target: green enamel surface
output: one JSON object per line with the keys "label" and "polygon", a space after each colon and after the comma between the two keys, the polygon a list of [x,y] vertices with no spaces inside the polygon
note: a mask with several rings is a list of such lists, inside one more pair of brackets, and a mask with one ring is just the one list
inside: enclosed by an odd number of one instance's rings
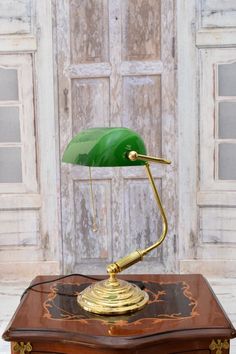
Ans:
{"label": "green enamel surface", "polygon": [[146,154],[146,149],[143,141],[139,134],[128,128],[91,128],[81,132],[72,139],[65,150],[62,161],[68,163],[81,165],[101,167],[130,166],[144,165],[146,163],[142,161],[131,161],[126,157],[128,151],[135,151],[141,154]]}

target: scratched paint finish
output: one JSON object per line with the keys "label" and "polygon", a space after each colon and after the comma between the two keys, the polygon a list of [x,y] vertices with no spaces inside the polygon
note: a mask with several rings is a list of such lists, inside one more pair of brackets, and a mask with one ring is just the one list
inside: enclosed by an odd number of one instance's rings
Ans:
{"label": "scratched paint finish", "polygon": [[123,20],[122,27],[122,56],[124,60],[149,60],[154,59],[156,60],[160,58],[160,33],[161,21],[160,17],[161,11],[161,0],[129,0],[127,1],[122,1],[122,16]]}
{"label": "scratched paint finish", "polygon": [[[202,242],[204,243],[223,244],[227,243],[236,244],[236,209],[232,207],[231,208],[222,206],[217,208],[208,207],[204,207],[200,208],[200,229],[202,236]],[[224,256],[222,254],[222,259]]]}
{"label": "scratched paint finish", "polygon": [[111,241],[112,237],[111,220],[111,184],[109,180],[98,181],[93,181],[94,202],[97,228],[96,232],[93,231],[93,211],[90,190],[90,181],[74,181],[74,194],[75,216],[75,230],[76,240],[75,244],[76,246],[77,262],[79,258],[81,261],[101,259],[107,260],[111,259]]}
{"label": "scratched paint finish", "polygon": [[[130,252],[135,249],[144,249],[156,242],[161,232],[162,227],[160,214],[158,212],[154,198],[148,180],[139,179],[139,180],[128,179],[125,181],[124,192],[125,198],[124,202],[125,244],[126,253],[129,249]],[[146,258],[156,258],[160,252],[157,250],[153,250]],[[156,183],[161,195],[161,180],[155,182]]]}
{"label": "scratched paint finish", "polygon": [[0,34],[5,34],[3,35],[10,34],[17,34],[21,35],[30,33],[31,31],[32,14],[31,13],[32,9],[33,1],[27,0],[0,0]]}
{"label": "scratched paint finish", "polygon": [[[58,100],[60,116],[60,143],[61,157],[71,136],[72,129],[71,112],[71,99],[69,94],[68,97],[68,101],[69,111],[65,109],[65,102],[64,89],[69,89],[71,86],[71,80],[64,73],[65,68],[68,68],[70,63],[70,40],[69,42],[70,34],[69,7],[68,1],[57,1],[56,6],[56,12],[58,28],[57,35],[57,42],[60,43],[57,50],[58,60],[57,62],[59,75],[58,90]],[[71,170],[71,166],[66,164],[61,164],[61,200],[62,216],[63,238],[63,242],[61,262],[65,273],[70,273],[74,271],[75,259],[75,243],[74,218],[73,189],[73,182],[70,174]]]}
{"label": "scratched paint finish", "polygon": [[107,78],[99,78],[97,79],[82,79],[80,80],[76,79],[72,80],[72,110],[73,130],[73,134],[75,134],[81,130],[86,128],[90,128],[96,126],[109,126],[109,82]]}
{"label": "scratched paint finish", "polygon": [[161,155],[161,83],[160,76],[138,76],[134,77],[125,77],[123,81],[123,110],[122,125],[132,128],[141,134],[146,144],[148,153],[155,155]]}
{"label": "scratched paint finish", "polygon": [[219,27],[223,28],[232,27],[236,27],[236,4],[235,0],[226,0],[222,1],[216,0],[201,0],[201,18],[202,26],[208,28],[214,28]]}
{"label": "scratched paint finish", "polygon": [[173,15],[175,12],[175,2],[170,0],[162,1],[162,27],[161,48],[163,67],[161,93],[161,102],[162,110],[161,114],[162,134],[162,155],[172,160],[171,166],[163,166],[164,176],[162,180],[162,196],[165,209],[167,214],[169,229],[167,238],[161,247],[163,248],[163,255],[165,262],[165,272],[171,272],[176,271],[177,263],[176,264],[178,250],[176,237],[178,228],[178,219],[177,192],[176,183],[177,179],[176,172],[178,170],[177,161],[177,149],[176,145],[177,141],[177,120],[175,114],[175,100],[176,94],[175,89],[174,66],[175,57],[174,59],[173,40],[175,35],[175,31]]}
{"label": "scratched paint finish", "polygon": [[[0,217],[0,246],[7,246],[16,247],[37,245],[39,236],[40,226],[39,214],[38,210],[25,209],[27,210],[1,210]],[[1,260],[3,261],[4,257],[2,255]],[[5,260],[9,258],[9,253]]]}
{"label": "scratched paint finish", "polygon": [[108,23],[107,4],[107,0],[72,0],[70,3],[70,23],[71,45],[71,61],[75,64],[88,62],[89,63],[106,61],[108,58]]}

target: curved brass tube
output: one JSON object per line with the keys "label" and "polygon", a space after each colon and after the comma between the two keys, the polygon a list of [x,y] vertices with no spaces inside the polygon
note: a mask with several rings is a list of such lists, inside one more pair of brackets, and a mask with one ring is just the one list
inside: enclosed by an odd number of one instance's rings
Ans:
{"label": "curved brass tube", "polygon": [[159,246],[164,240],[168,231],[168,224],[165,212],[161,202],[160,196],[159,195],[151,172],[149,163],[147,161],[157,162],[159,163],[168,164],[172,163],[168,160],[144,155],[139,155],[136,151],[132,151],[128,154],[128,158],[133,161],[137,160],[141,160],[146,161],[145,167],[151,185],[154,193],[154,196],[161,214],[162,220],[162,233],[158,240],[154,244],[143,250],[137,250],[124,257],[113,263],[107,266],[107,272],[111,275],[120,272],[143,259],[143,256]]}
{"label": "curved brass tube", "polygon": [[147,162],[145,166],[147,174],[153,190],[156,201],[161,213],[162,221],[162,233],[160,237],[157,242],[152,245],[144,250],[142,250],[142,254],[143,256],[150,252],[152,250],[158,247],[164,240],[168,231],[168,224],[165,212],[161,202],[161,200],[156,187],[153,177],[151,173],[149,162],[148,164]]}

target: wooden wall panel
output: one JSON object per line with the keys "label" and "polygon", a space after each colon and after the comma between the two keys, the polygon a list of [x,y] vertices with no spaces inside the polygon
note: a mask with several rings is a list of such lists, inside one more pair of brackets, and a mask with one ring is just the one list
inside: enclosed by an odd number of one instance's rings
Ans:
{"label": "wooden wall panel", "polygon": [[128,0],[126,1],[121,1],[122,7],[122,56],[123,60],[157,60],[160,58],[161,18],[161,0]]}
{"label": "wooden wall panel", "polygon": [[93,212],[90,189],[90,181],[77,181],[74,181],[75,231],[75,237],[76,253],[78,258],[83,261],[90,260],[111,260],[111,242],[112,238],[111,215],[111,184],[109,180],[93,180],[93,189],[95,209],[96,219],[97,231],[93,231]]}
{"label": "wooden wall panel", "polygon": [[[146,248],[157,241],[162,231],[162,226],[160,214],[156,205],[151,188],[148,180],[140,179],[127,179],[124,184],[124,218],[125,248],[125,252],[132,251],[136,249],[142,249]],[[159,262],[160,260],[160,249],[154,250],[145,257],[145,260],[153,258]],[[161,196],[161,180],[155,180],[156,184]]]}
{"label": "wooden wall panel", "polygon": [[36,210],[24,209],[26,210],[15,210],[1,211],[0,216],[0,246],[21,246],[36,245],[39,241],[39,212]]}
{"label": "wooden wall panel", "polygon": [[208,243],[220,244],[223,243],[236,243],[236,208],[219,207],[215,208],[208,207],[200,208],[200,228],[202,236],[202,241]]}
{"label": "wooden wall panel", "polygon": [[28,0],[23,0],[19,1],[15,0],[0,0],[0,17],[1,15],[0,24],[0,34],[18,34],[16,35],[22,34],[26,34],[31,32],[31,23],[32,19],[31,14],[32,1]]}
{"label": "wooden wall panel", "polygon": [[146,144],[149,154],[157,155],[161,153],[161,81],[160,76],[137,76],[136,77],[128,76],[123,79],[123,101],[122,124],[123,126],[131,128],[140,133]]}
{"label": "wooden wall panel", "polygon": [[96,79],[72,79],[72,109],[73,131],[73,135],[83,129],[92,127],[97,126],[109,126],[109,80],[106,78],[100,78]]}
{"label": "wooden wall panel", "polygon": [[72,0],[70,3],[70,25],[71,47],[71,61],[73,64],[84,63],[90,63],[106,61],[108,58],[108,11],[107,0]]}
{"label": "wooden wall panel", "polygon": [[235,0],[226,0],[222,1],[216,0],[202,0],[201,3],[201,17],[202,27],[212,28],[217,27],[236,27],[236,4]]}

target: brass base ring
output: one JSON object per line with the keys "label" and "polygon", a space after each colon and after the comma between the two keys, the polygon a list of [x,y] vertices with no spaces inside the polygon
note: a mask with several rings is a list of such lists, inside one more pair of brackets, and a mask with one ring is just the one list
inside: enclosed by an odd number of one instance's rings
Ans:
{"label": "brass base ring", "polygon": [[100,281],[89,286],[78,295],[77,300],[80,306],[85,310],[96,314],[105,315],[118,315],[131,313],[141,309],[145,306],[149,299],[149,297],[147,293],[134,284],[130,283],[126,281],[113,278],[112,280],[111,278],[106,280]]}

